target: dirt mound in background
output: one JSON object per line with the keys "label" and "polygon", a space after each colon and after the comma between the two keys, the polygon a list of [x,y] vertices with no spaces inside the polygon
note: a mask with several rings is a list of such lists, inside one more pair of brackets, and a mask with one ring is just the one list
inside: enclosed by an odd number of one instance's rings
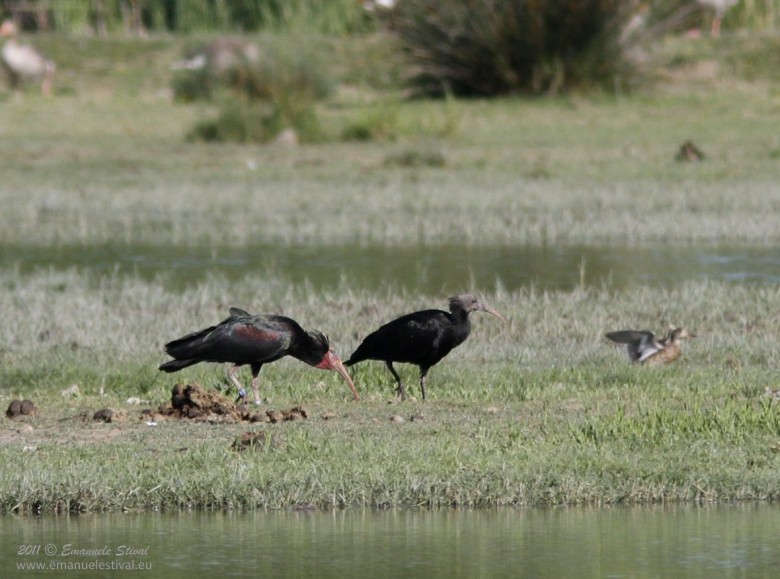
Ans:
{"label": "dirt mound in background", "polygon": [[95,422],[115,423],[123,421],[127,419],[128,415],[127,411],[123,410],[115,410],[111,408],[103,408],[93,413],[91,420]]}

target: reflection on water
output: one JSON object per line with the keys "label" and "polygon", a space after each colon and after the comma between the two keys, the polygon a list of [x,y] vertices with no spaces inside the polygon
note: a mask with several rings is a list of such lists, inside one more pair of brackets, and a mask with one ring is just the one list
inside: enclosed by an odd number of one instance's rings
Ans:
{"label": "reflection on water", "polygon": [[[780,565],[780,507],[767,504],[585,509],[506,509],[491,511],[368,511],[183,514],[126,514],[28,518],[2,517],[0,523],[4,576],[13,576],[18,564],[38,563],[135,561],[151,567],[154,576],[201,576],[206,575],[284,577],[534,577],[775,577]],[[38,554],[20,555],[21,546],[43,545]],[[73,555],[79,549],[102,550],[101,554]],[[69,572],[66,577],[96,576],[94,572]]]}
{"label": "reflection on water", "polygon": [[508,247],[427,246],[399,248],[342,246],[284,246],[262,245],[237,248],[212,249],[139,245],[117,245],[33,249],[0,247],[0,267],[18,266],[23,273],[38,267],[82,267],[101,272],[133,273],[149,279],[163,272],[178,286],[196,283],[209,274],[219,273],[235,280],[248,274],[279,276],[295,284],[307,281],[317,288],[333,288],[344,282],[357,289],[372,290],[394,288],[432,295],[459,291],[469,286],[490,292],[500,286],[509,291],[529,286],[544,290],[569,290],[581,284],[605,286],[615,289],[637,284],[661,285],[708,278],[717,280],[780,283],[780,252],[775,248],[700,247],[667,245],[635,247],[612,246]]}

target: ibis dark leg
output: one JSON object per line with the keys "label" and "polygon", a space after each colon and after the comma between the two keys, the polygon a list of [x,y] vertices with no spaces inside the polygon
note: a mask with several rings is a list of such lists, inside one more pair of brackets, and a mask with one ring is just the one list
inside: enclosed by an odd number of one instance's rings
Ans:
{"label": "ibis dark leg", "polygon": [[401,400],[405,400],[406,396],[406,392],[400,377],[393,367],[392,361],[386,361],[386,364],[389,370],[397,382],[397,386],[396,391],[397,395]]}
{"label": "ibis dark leg", "polygon": [[424,400],[426,400],[426,393],[425,386],[426,376],[429,368],[422,368],[421,366],[420,373],[420,386],[422,398]]}

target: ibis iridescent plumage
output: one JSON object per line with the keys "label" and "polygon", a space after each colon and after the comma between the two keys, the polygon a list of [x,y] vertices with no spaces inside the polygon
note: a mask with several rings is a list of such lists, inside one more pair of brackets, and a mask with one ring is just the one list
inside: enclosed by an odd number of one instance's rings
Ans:
{"label": "ibis iridescent plumage", "polygon": [[217,325],[191,333],[166,344],[165,350],[173,359],[161,365],[158,369],[171,373],[201,362],[232,363],[227,375],[238,389],[241,396],[245,398],[245,390],[235,375],[240,366],[249,365],[252,372],[252,387],[256,404],[260,403],[258,377],[262,366],[288,355],[317,368],[336,371],[347,383],[355,400],[360,400],[356,389],[340,358],[330,346],[328,338],[319,331],[306,331],[295,321],[282,315],[252,315],[239,308],[230,308],[230,316]]}

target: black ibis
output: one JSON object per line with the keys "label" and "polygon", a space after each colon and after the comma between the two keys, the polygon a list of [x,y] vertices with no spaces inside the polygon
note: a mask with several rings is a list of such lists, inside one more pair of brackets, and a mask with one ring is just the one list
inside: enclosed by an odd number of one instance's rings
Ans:
{"label": "black ibis", "polygon": [[166,344],[164,349],[173,359],[160,365],[158,369],[171,373],[201,362],[217,362],[234,364],[228,369],[228,377],[238,389],[240,398],[246,398],[246,391],[235,375],[239,367],[249,364],[252,372],[252,387],[256,404],[260,404],[258,385],[258,375],[263,365],[289,355],[317,368],[337,371],[346,381],[356,401],[360,398],[351,379],[339,357],[329,344],[328,338],[319,331],[305,331],[295,320],[279,315],[252,315],[239,308],[230,308],[230,316],[219,324],[190,334]]}
{"label": "black ibis", "polygon": [[659,365],[674,361],[681,355],[681,340],[687,338],[694,338],[695,334],[682,327],[670,329],[666,337],[658,340],[653,332],[645,330],[626,330],[607,333],[606,337],[613,342],[626,344],[629,357],[632,362],[648,365]]}
{"label": "black ibis", "polygon": [[8,37],[1,51],[2,62],[9,74],[13,88],[18,91],[25,80],[32,79],[42,79],[42,91],[44,95],[50,94],[52,81],[55,71],[55,64],[46,58],[32,46],[20,43],[17,39],[18,29],[15,23],[11,20],[5,20],[0,27],[0,36]]}
{"label": "black ibis", "polygon": [[344,365],[349,366],[365,360],[377,360],[384,361],[397,383],[396,392],[401,399],[405,399],[406,393],[403,383],[393,366],[394,362],[416,364],[420,370],[420,390],[424,401],[426,397],[425,380],[427,372],[453,349],[465,341],[470,334],[471,326],[468,314],[473,311],[482,311],[493,315],[503,321],[507,321],[498,312],[482,303],[478,298],[469,293],[449,298],[449,312],[433,309],[407,314],[384,325],[366,337]]}

